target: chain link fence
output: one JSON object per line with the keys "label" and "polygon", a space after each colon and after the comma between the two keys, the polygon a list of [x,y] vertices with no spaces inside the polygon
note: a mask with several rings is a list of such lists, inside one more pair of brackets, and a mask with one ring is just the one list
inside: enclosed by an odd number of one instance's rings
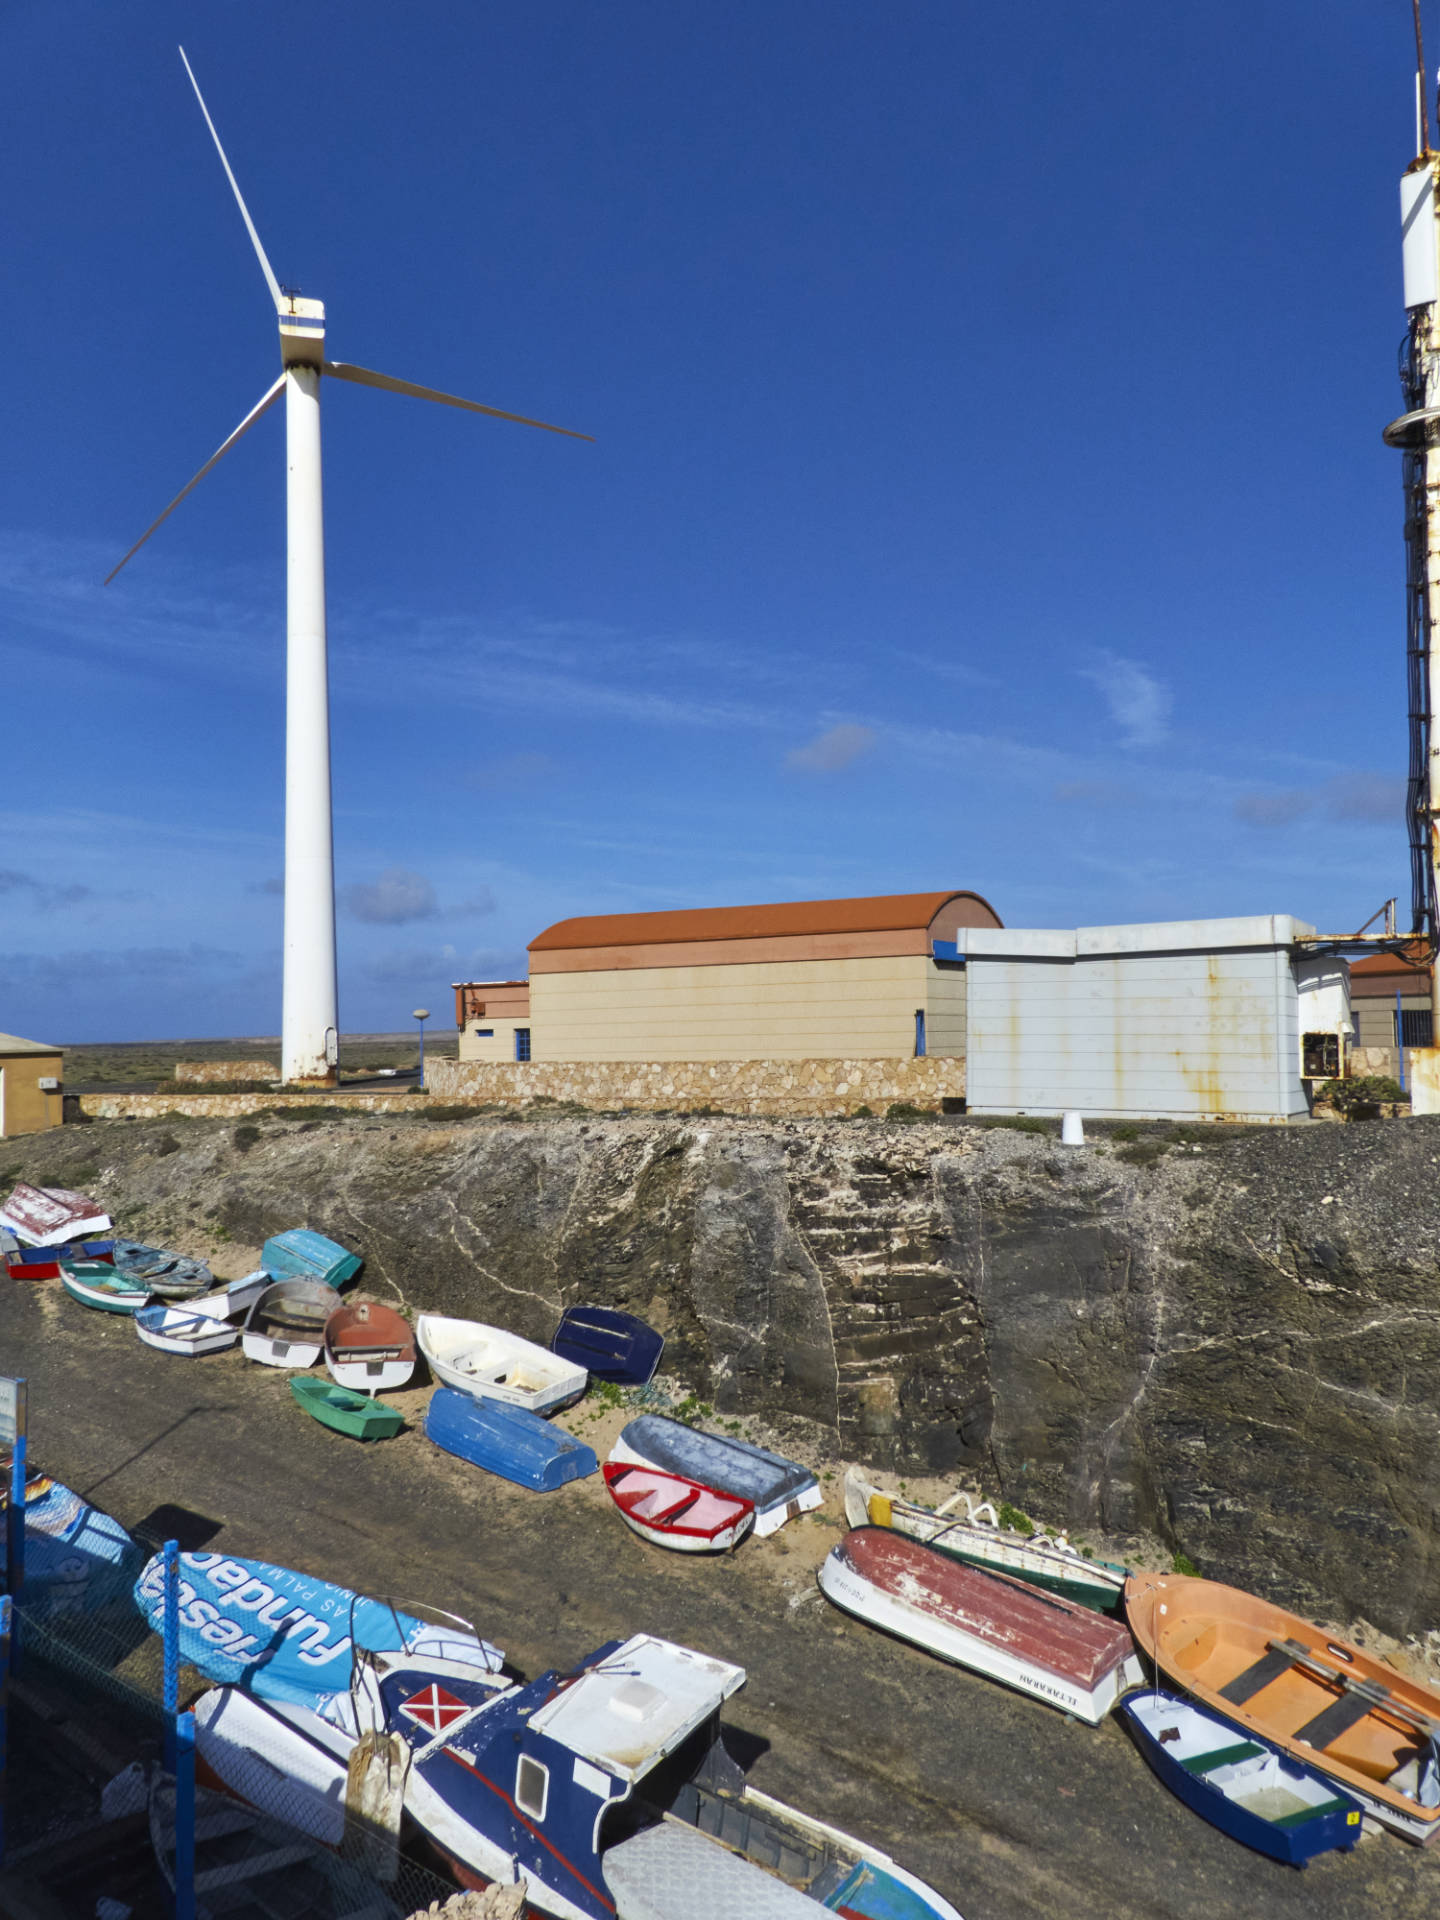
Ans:
{"label": "chain link fence", "polygon": [[[207,1786],[206,1750],[225,1737],[215,1692],[203,1674],[179,1662],[176,1640],[167,1663],[165,1633],[152,1630],[133,1598],[133,1585],[148,1555],[145,1545],[131,1541],[114,1562],[87,1567],[86,1578],[22,1584],[13,1609],[4,1764],[4,1852],[0,1888],[37,1889],[76,1916],[212,1916],[238,1920],[399,1920],[454,1896],[455,1882],[418,1855],[426,1842],[400,1830],[401,1799],[384,1793],[385,1756],[366,1751],[355,1764],[338,1741],[336,1754],[305,1759],[303,1742],[296,1742],[297,1773],[246,1751],[244,1766],[224,1765],[227,1782],[243,1799]],[[314,1815],[318,1789],[324,1817]]]}

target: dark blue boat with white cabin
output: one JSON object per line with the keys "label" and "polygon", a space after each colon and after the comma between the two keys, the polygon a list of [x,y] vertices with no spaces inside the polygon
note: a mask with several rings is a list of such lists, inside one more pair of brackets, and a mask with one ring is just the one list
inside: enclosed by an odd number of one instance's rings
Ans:
{"label": "dark blue boat with white cabin", "polygon": [[749,1499],[755,1507],[754,1534],[762,1538],[805,1511],[818,1507],[823,1499],[816,1475],[801,1464],[737,1438],[709,1433],[664,1416],[645,1414],[627,1423],[613,1447],[609,1459],[677,1474],[704,1487]]}
{"label": "dark blue boat with white cabin", "polygon": [[640,1319],[621,1310],[595,1305],[575,1305],[566,1309],[551,1343],[552,1351],[576,1365],[584,1367],[593,1378],[621,1385],[644,1386],[654,1377],[665,1345],[664,1336]]}
{"label": "dark blue boat with white cabin", "polygon": [[1359,1803],[1339,1789],[1333,1779],[1299,1763],[1276,1748],[1180,1696],[1160,1689],[1133,1692],[1121,1702],[1121,1709],[1148,1764],[1179,1799],[1221,1831],[1271,1858],[1299,1867],[1326,1850],[1352,1850],[1361,1836],[1362,1812]]}
{"label": "dark blue boat with white cabin", "polygon": [[570,1674],[550,1672],[527,1684],[499,1691],[486,1677],[382,1655],[362,1684],[378,1691],[385,1730],[402,1735],[411,1751],[404,1793],[405,1812],[447,1858],[462,1886],[525,1881],[527,1908],[569,1920],[679,1920],[743,1911],[748,1920],[801,1920],[825,1910],[859,1920],[961,1920],[950,1904],[879,1851],[749,1787],[720,1737],[719,1710],[746,1677],[743,1669],[643,1633],[598,1649]]}
{"label": "dark blue boat with white cabin", "polygon": [[597,1472],[598,1461],[593,1449],[535,1413],[497,1401],[480,1399],[444,1386],[433,1394],[425,1413],[424,1430],[429,1439],[444,1450],[515,1483],[539,1491],[549,1491]]}
{"label": "dark blue boat with white cabin", "polygon": [[363,1258],[313,1230],[295,1227],[265,1241],[262,1251],[262,1266],[277,1279],[315,1279],[338,1290],[359,1271]]}

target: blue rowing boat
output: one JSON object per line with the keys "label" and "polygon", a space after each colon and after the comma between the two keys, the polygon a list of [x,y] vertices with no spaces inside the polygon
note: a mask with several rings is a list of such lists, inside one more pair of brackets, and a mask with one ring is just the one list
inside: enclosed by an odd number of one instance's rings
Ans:
{"label": "blue rowing boat", "polygon": [[479,1399],[451,1388],[440,1388],[434,1393],[425,1413],[424,1429],[428,1438],[442,1449],[513,1482],[537,1491],[552,1491],[573,1480],[587,1477],[597,1471],[597,1457],[591,1448],[537,1414],[501,1402]]}
{"label": "blue rowing boat", "polygon": [[1352,1850],[1361,1836],[1362,1810],[1331,1778],[1284,1755],[1277,1748],[1177,1695],[1159,1688],[1130,1694],[1120,1707],[1151,1770],[1188,1806],[1222,1832],[1283,1863],[1301,1867],[1317,1854],[1334,1849]]}
{"label": "blue rowing boat", "polygon": [[640,1319],[621,1310],[595,1305],[576,1305],[566,1309],[551,1343],[552,1352],[585,1369],[593,1378],[624,1385],[646,1385],[655,1375],[665,1343],[663,1336]]}

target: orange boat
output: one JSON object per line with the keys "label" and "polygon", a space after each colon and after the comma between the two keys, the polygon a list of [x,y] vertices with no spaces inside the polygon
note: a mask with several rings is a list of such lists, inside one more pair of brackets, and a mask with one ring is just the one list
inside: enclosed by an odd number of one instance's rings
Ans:
{"label": "orange boat", "polygon": [[1374,1817],[1413,1841],[1426,1842],[1440,1831],[1440,1691],[1408,1680],[1347,1641],[1329,1638],[1317,1627],[1248,1593],[1201,1578],[1138,1573],[1126,1582],[1125,1605],[1133,1637],[1159,1668],[1195,1699],[1343,1785]]}

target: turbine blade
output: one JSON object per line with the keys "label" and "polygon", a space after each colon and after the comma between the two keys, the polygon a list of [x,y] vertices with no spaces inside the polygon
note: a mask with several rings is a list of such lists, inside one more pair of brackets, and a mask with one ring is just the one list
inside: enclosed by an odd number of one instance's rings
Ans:
{"label": "turbine blade", "polygon": [[217,450],[134,544],[106,577],[104,584],[108,585],[175,509],[270,407],[285,389],[286,375],[282,373],[267,392]]}
{"label": "turbine blade", "polygon": [[214,142],[269,288],[277,313],[284,311],[285,303],[279,284],[269,262],[196,80],[182,45],[178,50],[201,110]]}
{"label": "turbine blade", "polygon": [[593,442],[594,436],[488,406],[376,372],[353,364],[325,361],[322,370],[325,374],[357,384],[418,398],[584,440]]}

